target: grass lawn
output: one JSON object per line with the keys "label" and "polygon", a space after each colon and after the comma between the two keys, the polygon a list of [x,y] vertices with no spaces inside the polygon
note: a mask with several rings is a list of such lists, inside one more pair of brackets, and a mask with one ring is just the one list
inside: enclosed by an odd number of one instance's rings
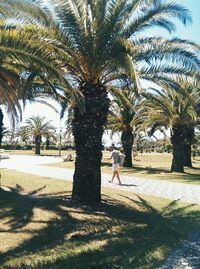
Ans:
{"label": "grass lawn", "polygon": [[[196,184],[200,184],[200,157],[196,157],[193,163],[194,168],[185,168],[185,173],[171,173],[170,170],[171,162],[172,158],[172,154],[163,154],[150,153],[146,154],[140,154],[133,160],[134,166],[133,168],[120,168],[120,173],[123,175],[132,175],[138,177],[161,180],[166,180],[176,182]],[[69,168],[74,169],[74,162],[63,162],[59,163],[49,164],[48,165],[56,167],[65,168]],[[104,159],[102,159],[102,172],[111,173],[112,171],[111,166],[111,162]],[[107,152],[104,152],[104,158],[111,154]],[[72,155],[75,154],[71,151]]]}
{"label": "grass lawn", "polygon": [[[35,156],[35,150],[33,149],[31,150],[5,150],[5,153],[11,155],[28,155]],[[41,156],[59,156],[59,150],[42,150],[41,148]],[[64,156],[70,154],[68,153],[73,153],[74,155],[74,151],[70,150],[61,150],[61,156]]]}
{"label": "grass lawn", "polygon": [[[11,192],[0,190],[0,264],[0,269],[103,269],[155,269],[166,258],[170,251],[177,247],[200,222],[200,206],[190,205],[158,198],[135,194],[107,188],[103,188],[103,203],[93,208],[76,206],[70,201],[71,189],[71,183],[64,181],[45,178],[11,171],[2,170],[2,184],[10,188]],[[27,192],[33,196],[21,195]]]}

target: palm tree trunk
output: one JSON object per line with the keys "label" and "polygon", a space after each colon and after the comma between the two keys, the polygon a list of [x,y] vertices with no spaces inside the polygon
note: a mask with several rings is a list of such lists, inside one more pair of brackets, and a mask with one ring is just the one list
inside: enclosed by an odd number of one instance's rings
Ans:
{"label": "palm tree trunk", "polygon": [[1,107],[0,110],[0,147],[2,143],[3,133],[3,120],[4,116]]}
{"label": "palm tree trunk", "polygon": [[35,138],[35,153],[36,155],[40,155],[40,151],[41,141],[41,136],[40,135],[36,135]]}
{"label": "palm tree trunk", "polygon": [[121,136],[121,140],[123,149],[125,156],[124,162],[123,166],[126,167],[132,167],[132,154],[133,140],[134,142],[132,130],[128,130],[130,131],[123,131]]}
{"label": "palm tree trunk", "polygon": [[46,150],[49,150],[50,140],[48,139],[46,139],[46,144],[45,142],[46,146]]}
{"label": "palm tree trunk", "polygon": [[178,126],[173,126],[171,136],[171,142],[173,146],[173,156],[171,168],[171,172],[178,172],[183,173],[184,171],[184,144],[186,133],[185,135],[185,130],[184,126],[176,125]]}
{"label": "palm tree trunk", "polygon": [[184,147],[184,166],[188,167],[192,167],[192,157],[191,144],[185,144]]}
{"label": "palm tree trunk", "polygon": [[84,204],[95,204],[101,201],[101,169],[102,147],[102,138],[104,130],[104,125],[106,124],[109,105],[109,100],[107,96],[106,88],[100,85],[83,84],[81,87],[81,90],[85,98],[85,110],[82,114],[79,109],[76,107],[74,111],[74,118],[72,124],[72,128],[74,137],[76,154],[75,165],[75,170],[73,179],[73,183],[72,200],[80,202]]}
{"label": "palm tree trunk", "polygon": [[187,132],[186,142],[184,146],[184,166],[188,167],[192,167],[192,152],[191,148],[194,138],[194,127],[192,124],[191,126],[187,126],[186,130]]}

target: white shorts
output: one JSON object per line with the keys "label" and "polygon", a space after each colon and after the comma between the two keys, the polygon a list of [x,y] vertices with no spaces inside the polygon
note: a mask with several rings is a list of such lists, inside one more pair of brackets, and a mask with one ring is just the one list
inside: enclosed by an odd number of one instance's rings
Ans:
{"label": "white shorts", "polygon": [[119,167],[119,166],[118,162],[117,164],[112,164],[112,167],[113,171],[117,171]]}

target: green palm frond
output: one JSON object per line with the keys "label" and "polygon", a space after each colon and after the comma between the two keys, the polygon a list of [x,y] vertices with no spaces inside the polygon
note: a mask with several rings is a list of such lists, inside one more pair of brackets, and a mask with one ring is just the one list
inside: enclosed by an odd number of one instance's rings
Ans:
{"label": "green palm frond", "polygon": [[[51,26],[51,24],[54,25],[54,21],[52,17],[51,18],[50,13],[47,13],[47,9],[46,8],[44,12],[38,5],[41,1],[27,0],[3,0],[0,6],[0,14],[2,14],[3,18],[8,19],[12,17],[13,18],[14,17],[17,22],[26,24],[28,20],[28,22],[35,25],[37,24],[39,25],[43,25],[47,27]],[[20,14],[16,11],[20,10]],[[13,21],[12,24],[14,23]]]}
{"label": "green palm frond", "polygon": [[136,113],[135,108],[138,101],[134,93],[134,92],[127,88],[122,89],[115,87],[111,87],[110,90],[112,94],[113,98],[112,102],[111,103],[110,109],[108,117],[108,122],[106,126],[107,129],[111,130],[111,134],[117,133],[120,132],[133,130],[131,124],[132,120]]}
{"label": "green palm frond", "polygon": [[[140,125],[139,131],[144,130],[148,130],[149,135],[153,135],[154,132],[162,127],[171,129],[175,126],[188,126],[193,125],[197,122],[196,101],[195,97],[195,93],[185,95],[183,91],[177,92],[169,88],[163,91],[156,89],[151,89],[151,92],[147,93],[142,93],[145,98],[141,104],[135,117],[132,123]],[[185,92],[188,92],[186,87]]]}
{"label": "green palm frond", "polygon": [[23,134],[24,138],[28,137],[34,137],[38,135],[45,136],[49,136],[52,134],[56,135],[55,134],[55,128],[52,124],[51,126],[51,121],[45,121],[45,117],[35,116],[33,116],[26,120],[25,125],[21,127],[19,131],[18,132],[19,136]]}
{"label": "green palm frond", "polygon": [[190,13],[187,9],[182,6],[175,3],[166,2],[162,1],[150,1],[146,2],[144,0],[139,8],[138,15],[138,16],[131,21],[126,28],[124,33],[123,34],[127,36],[129,38],[133,35],[146,29],[146,28],[153,27],[157,26],[165,29],[170,32],[170,33],[176,29],[174,24],[170,19],[170,17],[174,17],[178,19],[184,24],[191,23],[192,21]]}
{"label": "green palm frond", "polygon": [[179,41],[178,39],[167,40],[163,38],[147,38],[138,41],[134,41],[135,45],[136,45],[133,49],[132,53],[136,58],[138,60],[142,61],[146,61],[148,64],[155,60],[159,62],[161,61],[170,62],[176,66],[178,62],[183,68],[187,68],[188,70],[199,71],[200,64],[199,53],[199,48],[190,42]]}
{"label": "green palm frond", "polygon": [[[177,92],[183,91],[181,84],[185,83],[193,85],[199,73],[200,62],[199,57],[199,46],[191,42],[176,38],[169,40],[160,37],[154,38],[142,37],[142,33],[148,28],[158,26],[171,32],[175,30],[172,18],[176,18],[186,25],[192,21],[189,11],[184,7],[173,2],[168,2],[160,0],[153,1],[131,0],[132,1],[118,0],[51,0],[47,6],[40,1],[22,0],[5,0],[0,5],[1,22],[0,26],[0,57],[9,57],[15,64],[23,66],[24,70],[32,71],[37,74],[37,80],[42,80],[51,90],[52,96],[61,91],[64,102],[70,102],[71,105],[76,104],[84,113],[84,98],[79,90],[82,83],[103,84],[108,87],[129,81],[136,93],[142,90],[142,79],[149,80],[165,90],[172,88]],[[35,89],[42,90],[34,76],[26,80],[25,88],[35,87]],[[12,22],[12,27],[5,28],[5,24],[9,25],[9,21]],[[136,34],[140,32],[140,39]]]}

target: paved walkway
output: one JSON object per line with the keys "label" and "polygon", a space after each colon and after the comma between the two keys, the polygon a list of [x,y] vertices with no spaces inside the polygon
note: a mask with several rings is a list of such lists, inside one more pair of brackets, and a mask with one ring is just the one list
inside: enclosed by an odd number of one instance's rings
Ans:
{"label": "paved walkway", "polygon": [[[167,198],[171,200],[175,200],[179,199],[182,201],[191,203],[200,204],[200,185],[196,185],[180,183],[175,183],[167,181],[162,181],[147,179],[138,178],[133,176],[121,176],[121,180],[123,184],[120,186],[115,183],[109,183],[108,180],[111,179],[111,175],[109,174],[102,173],[102,186],[113,188],[121,189],[126,191],[160,197]],[[0,165],[1,168],[6,168],[26,173],[43,176],[70,181],[72,181],[73,177],[73,169],[51,167],[49,166],[42,166],[42,164],[61,162],[63,158],[56,157],[34,156],[11,155],[9,159],[5,160],[1,160]]]}
{"label": "paved walkway", "polygon": [[191,235],[189,239],[184,242],[183,245],[172,253],[165,262],[159,269],[200,269],[200,227],[198,227],[198,229]]}
{"label": "paved walkway", "polygon": [[[102,185],[112,188],[116,188],[132,192],[155,196],[166,198],[173,200],[179,199],[182,201],[191,203],[200,204],[200,185],[195,185],[179,183],[172,183],[168,181],[162,181],[138,178],[133,176],[121,176],[122,185],[107,183],[111,176],[112,175],[103,173],[102,176]],[[41,166],[41,164],[61,162],[63,160],[58,157],[29,156],[12,155],[8,160],[1,160],[0,164],[0,168],[5,168],[15,170],[21,172],[44,176],[51,178],[53,178],[72,181],[73,177],[73,171],[70,169],[59,168],[46,166]],[[164,264],[160,269],[200,269],[200,227],[192,236],[189,240],[188,240],[168,258]]]}

